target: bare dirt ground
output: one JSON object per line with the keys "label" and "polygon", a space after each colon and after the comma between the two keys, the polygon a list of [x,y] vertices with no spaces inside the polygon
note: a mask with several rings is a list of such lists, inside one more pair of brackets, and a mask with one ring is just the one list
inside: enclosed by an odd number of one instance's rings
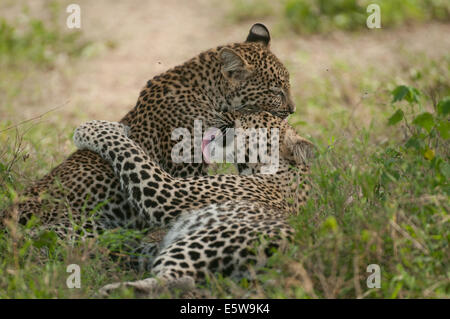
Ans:
{"label": "bare dirt ground", "polygon": [[[42,80],[40,85],[46,88],[46,103],[38,106],[20,103],[19,118],[36,116],[58,105],[65,105],[51,114],[51,118],[65,118],[71,124],[79,123],[79,117],[113,120],[118,120],[133,106],[142,86],[155,75],[183,62],[203,50],[225,43],[244,40],[252,22],[235,24],[226,19],[227,4],[214,0],[117,1],[98,0],[94,1],[80,0],[82,31],[85,37],[103,43],[107,41],[116,45],[115,49],[103,49],[95,56],[70,65],[61,64],[66,71],[62,74],[49,72]],[[431,24],[429,25],[404,28],[394,31],[381,29],[358,34],[339,33],[309,37],[303,37],[293,34],[273,33],[272,49],[289,68],[293,76],[293,90],[296,95],[302,94],[302,83],[312,78],[325,76],[336,60],[343,61],[355,67],[370,67],[393,70],[398,66],[406,49],[411,54],[418,53],[433,57],[439,57],[450,51],[450,37],[444,35],[450,34],[450,25]],[[276,30],[277,21],[271,18],[260,21]],[[46,2],[36,1],[35,8]],[[63,1],[62,10],[67,5]]]}

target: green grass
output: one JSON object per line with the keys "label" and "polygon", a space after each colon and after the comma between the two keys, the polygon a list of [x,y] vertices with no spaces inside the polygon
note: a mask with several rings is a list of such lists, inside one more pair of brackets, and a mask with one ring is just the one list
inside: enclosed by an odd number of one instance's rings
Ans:
{"label": "green grass", "polygon": [[[392,117],[386,119],[382,129],[391,130],[394,135],[391,139],[375,142],[381,129],[372,126],[359,130],[352,136],[335,138],[328,144],[322,144],[320,154],[312,173],[315,191],[313,197],[302,212],[292,220],[298,231],[296,241],[289,255],[278,255],[271,265],[282,272],[270,270],[266,274],[267,281],[277,283],[267,285],[268,297],[310,297],[343,298],[366,297],[399,298],[448,297],[450,292],[448,246],[450,238],[448,214],[450,189],[448,182],[450,177],[449,154],[449,118],[450,98],[446,98],[436,105],[422,95],[418,96],[408,87],[401,86],[394,90],[393,106],[397,109]],[[368,289],[365,282],[367,278],[366,267],[370,264],[381,265],[381,289]],[[422,106],[433,106],[431,113],[424,111]],[[408,103],[396,101],[410,99]]]}
{"label": "green grass", "polygon": [[83,51],[88,45],[88,43],[80,42],[80,32],[73,32],[65,34],[61,33],[58,28],[49,28],[40,20],[32,18],[21,32],[3,18],[0,18],[0,63],[13,65],[17,63],[23,63],[23,61],[30,61],[43,67],[49,67],[54,60],[61,54],[68,55],[69,57],[80,56]]}
{"label": "green grass", "polygon": [[[296,99],[298,111],[289,119],[299,132],[311,138],[320,150],[312,168],[312,194],[307,204],[291,222],[297,231],[295,240],[285,253],[278,252],[253,283],[246,280],[236,282],[219,276],[211,278],[203,289],[213,297],[324,298],[434,298],[450,296],[449,249],[449,136],[450,56],[431,59],[421,55],[402,52],[402,64],[398,69],[380,70],[370,66],[362,69],[355,68],[350,61],[333,61],[326,76],[311,76],[293,73],[293,82],[304,81]],[[138,279],[146,275],[123,269],[118,262],[107,257],[106,247],[118,247],[125,237],[141,235],[130,232],[113,231],[103,235],[98,242],[79,243],[72,247],[45,230],[32,237],[27,232],[36,226],[33,222],[22,228],[11,224],[0,231],[0,298],[93,298],[99,287],[112,282]],[[10,129],[18,120],[5,115],[0,117],[0,211],[17,199],[17,194],[33,180],[42,176],[74,150],[71,139],[74,127],[65,124],[65,119],[51,120],[46,117]],[[30,22],[20,33],[12,23],[2,25],[0,37],[11,42],[0,49],[0,59],[9,72],[0,74],[0,112],[20,118],[20,111],[14,109],[18,99],[24,100],[22,81],[29,75],[25,70],[31,70],[35,78],[58,67],[57,58],[62,54],[74,62],[83,56],[83,36],[52,35],[57,31],[43,24]],[[378,264],[381,268],[381,289],[369,289],[366,285],[368,264]],[[66,267],[77,263],[81,268],[81,289],[68,289]],[[46,98],[39,90],[26,89],[26,103],[39,106]],[[113,297],[132,298],[131,291],[119,291]],[[219,171],[229,171],[230,167],[220,167]]]}
{"label": "green grass", "polygon": [[[133,280],[138,274],[126,270],[117,262],[112,261],[108,256],[106,245],[115,245],[122,241],[124,235],[111,233],[105,235],[103,240],[95,243],[88,241],[72,247],[58,240],[54,233],[43,231],[32,237],[28,234],[27,229],[37,226],[31,224],[22,228],[18,228],[13,225],[9,228],[0,231],[0,248],[2,252],[0,259],[0,298],[83,298],[94,297],[100,287],[114,280]],[[66,281],[69,275],[66,268],[73,263],[81,266],[81,288],[67,289]],[[120,297],[132,297],[130,293],[124,292]]]}
{"label": "green grass", "polygon": [[[424,94],[409,87],[399,86],[385,97],[392,101],[380,124],[352,130],[352,135],[345,131],[349,126],[335,124],[324,130],[328,132],[315,141],[320,150],[312,172],[313,192],[307,204],[291,222],[297,230],[296,238],[287,253],[275,255],[255,283],[235,282],[228,279],[212,278],[204,289],[217,297],[318,298],[353,298],[357,297],[404,298],[429,298],[448,297],[450,292],[448,243],[450,239],[448,212],[450,167],[449,163],[448,126],[450,99],[446,98],[435,104]],[[94,297],[97,288],[112,281],[139,278],[143,275],[121,269],[119,265],[105,257],[105,246],[123,241],[120,234],[107,234],[99,243],[86,243],[73,248],[45,233],[37,238],[31,238],[23,230],[12,226],[0,234],[1,255],[0,260],[0,285],[3,298],[39,298],[62,297],[67,298]],[[82,289],[68,289],[65,285],[67,264],[78,263],[82,270]],[[368,264],[378,264],[381,268],[381,289],[368,289],[366,285]],[[122,298],[134,297],[130,291],[124,290],[113,295]],[[346,123],[346,116],[342,115],[334,121]],[[0,171],[4,179],[7,171]],[[42,252],[42,246],[49,247]]]}

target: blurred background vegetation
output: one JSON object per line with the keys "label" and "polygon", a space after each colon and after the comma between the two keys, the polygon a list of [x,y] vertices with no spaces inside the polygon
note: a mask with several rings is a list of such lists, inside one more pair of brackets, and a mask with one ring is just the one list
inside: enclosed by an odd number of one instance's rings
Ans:
{"label": "blurred background vegetation", "polygon": [[[71,139],[74,128],[86,119],[118,120],[134,105],[141,87],[153,76],[183,62],[201,51],[227,42],[242,41],[253,23],[262,22],[269,26],[272,36],[271,48],[289,69],[297,110],[288,120],[300,132],[318,145],[319,155],[313,167],[313,191],[308,205],[291,220],[298,231],[296,241],[286,254],[277,253],[255,283],[213,277],[204,289],[214,297],[327,298],[433,298],[450,296],[449,247],[449,181],[450,25],[450,2],[442,0],[366,0],[289,0],[175,1],[78,1],[81,7],[82,29],[72,31],[65,26],[67,1],[23,1],[3,0],[0,6],[0,210],[13,202],[24,187],[49,171],[74,150]],[[36,226],[32,223],[21,230],[12,226],[0,231],[0,298],[91,297],[99,287],[112,281],[131,280],[143,275],[120,269],[117,264],[104,257],[103,246],[122,242],[124,237],[137,235],[114,231],[104,236],[100,243],[81,243],[75,247],[60,242],[54,235],[46,233],[30,238],[24,230]],[[72,262],[82,266],[82,289],[66,289],[66,266]],[[371,3],[380,4],[382,29],[368,30],[366,6]],[[368,289],[366,266],[379,263],[382,272],[381,289]],[[131,292],[123,291],[116,297],[133,297]],[[226,165],[221,171],[230,172]]]}
{"label": "blurred background vegetation", "polygon": [[444,0],[381,0],[377,1],[363,0],[337,0],[333,1],[321,0],[288,0],[284,1],[252,0],[232,0],[233,6],[229,17],[237,21],[242,21],[275,15],[286,27],[300,34],[331,32],[337,29],[348,31],[360,30],[365,28],[365,22],[367,18],[366,9],[370,4],[378,4],[382,13],[382,23],[384,28],[415,24],[430,21],[448,21],[450,17],[450,4]]}

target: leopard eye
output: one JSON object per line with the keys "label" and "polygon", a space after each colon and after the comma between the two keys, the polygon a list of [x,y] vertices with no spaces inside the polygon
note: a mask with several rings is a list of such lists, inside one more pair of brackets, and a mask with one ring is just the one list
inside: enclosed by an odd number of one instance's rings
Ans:
{"label": "leopard eye", "polygon": [[281,88],[274,87],[270,89],[270,91],[277,95],[278,95],[282,98],[285,103],[286,99],[286,95],[283,89]]}
{"label": "leopard eye", "polygon": [[276,87],[272,87],[271,89],[270,87],[270,91],[278,95],[285,96],[284,90],[281,88]]}

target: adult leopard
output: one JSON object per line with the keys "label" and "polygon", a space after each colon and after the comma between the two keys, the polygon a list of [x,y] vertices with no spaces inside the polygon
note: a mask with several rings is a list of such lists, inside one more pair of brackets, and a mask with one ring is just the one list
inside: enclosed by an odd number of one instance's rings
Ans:
{"label": "adult leopard", "polygon": [[[143,217],[158,225],[171,225],[161,244],[155,243],[147,248],[143,263],[147,264],[155,277],[133,282],[110,284],[101,290],[102,295],[122,286],[132,287],[141,293],[156,292],[162,287],[194,288],[194,283],[205,279],[206,275],[218,272],[224,275],[241,278],[248,275],[248,265],[261,266],[272,252],[271,247],[281,247],[292,235],[293,231],[287,220],[288,215],[296,214],[308,195],[309,187],[308,182],[309,160],[313,153],[312,143],[296,134],[295,130],[285,121],[266,112],[234,117],[234,112],[228,114],[223,125],[240,129],[266,129],[269,134],[258,143],[247,142],[245,150],[247,157],[251,150],[260,147],[262,141],[270,152],[279,154],[276,171],[271,174],[198,176],[187,178],[175,178],[165,172],[128,136],[129,132],[123,124],[103,121],[91,121],[75,129],[74,140],[77,147],[96,152],[111,164],[130,202]],[[259,161],[247,165],[255,172],[266,164]],[[268,157],[260,158],[263,162]]]}
{"label": "adult leopard", "polygon": [[[288,71],[270,50],[270,33],[263,24],[255,24],[251,28],[245,42],[230,44],[205,51],[187,62],[151,79],[142,90],[135,107],[119,121],[129,126],[131,139],[136,143],[163,169],[175,177],[199,176],[206,173],[206,166],[204,162],[195,163],[174,163],[171,156],[171,150],[178,141],[171,139],[171,134],[175,128],[185,128],[194,136],[194,120],[201,120],[205,130],[215,118],[218,111],[238,110],[245,112],[264,110],[283,118],[294,112],[295,106],[291,98]],[[126,227],[136,229],[142,229],[150,226],[147,220],[140,217],[128,202],[110,165],[94,152],[83,150],[74,153],[47,175],[29,187],[22,196],[25,200],[3,213],[3,218],[13,215],[24,225],[33,214],[44,224],[52,223],[62,218],[66,218],[67,212],[71,211],[71,218],[78,223],[88,212],[96,211],[103,228]]]}

